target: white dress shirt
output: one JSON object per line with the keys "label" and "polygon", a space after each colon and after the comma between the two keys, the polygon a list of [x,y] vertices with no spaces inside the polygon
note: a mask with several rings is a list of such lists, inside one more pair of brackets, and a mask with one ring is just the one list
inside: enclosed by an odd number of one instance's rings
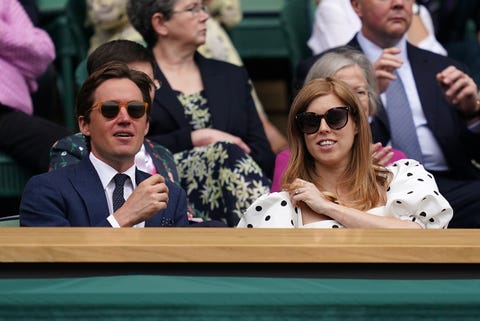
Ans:
{"label": "white dress shirt", "polygon": [[[321,0],[315,11],[315,20],[312,29],[311,35],[307,43],[314,55],[335,47],[344,45],[350,41],[353,37],[361,28],[361,22],[354,10],[351,4],[350,0]],[[427,8],[419,4],[419,14],[420,18],[428,32],[428,36],[419,43],[418,47],[446,56],[447,52],[435,37],[435,32],[431,16]]]}
{"label": "white dress shirt", "polygon": [[[398,56],[403,62],[403,64],[397,71],[403,83],[412,113],[415,127],[423,157],[423,166],[429,170],[436,171],[444,171],[448,170],[448,166],[442,151],[433,134],[428,127],[426,118],[424,114],[407,54],[406,49],[406,41],[405,37],[394,47],[400,48],[401,52]],[[358,34],[357,39],[363,51],[372,63],[379,59],[384,50],[367,39],[360,30]],[[385,93],[382,93],[381,98],[387,112],[388,112],[388,106],[386,103]],[[436,81],[434,78],[432,81]]]}
{"label": "white dress shirt", "polygon": [[[90,160],[98,174],[102,184],[107,202],[110,215],[106,218],[113,227],[121,227],[117,221],[113,215],[113,209],[112,196],[115,185],[113,178],[118,172],[110,166],[96,157],[91,151],[89,155]],[[124,198],[126,201],[136,187],[136,183],[135,176],[136,166],[134,165],[124,172],[123,173],[130,177],[125,181],[124,190]],[[145,227],[145,222],[140,222],[132,227]]]}

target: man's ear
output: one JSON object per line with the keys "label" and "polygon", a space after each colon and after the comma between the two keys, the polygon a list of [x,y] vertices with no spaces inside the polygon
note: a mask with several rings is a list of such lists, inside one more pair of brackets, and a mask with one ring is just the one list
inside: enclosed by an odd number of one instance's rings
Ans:
{"label": "man's ear", "polygon": [[166,25],[166,21],[163,14],[158,12],[152,16],[151,21],[152,26],[156,33],[160,35],[164,36],[168,34],[168,28]]}
{"label": "man's ear", "polygon": [[86,121],[85,116],[79,116],[77,121],[78,125],[78,126],[80,130],[84,136],[90,136],[89,126],[89,122]]}
{"label": "man's ear", "polygon": [[360,17],[361,15],[360,11],[361,5],[358,0],[352,0],[350,1],[352,6],[352,7],[358,16]]}
{"label": "man's ear", "polygon": [[148,118],[147,118],[146,122],[147,121],[144,133],[144,137],[145,136],[148,134],[150,123]]}

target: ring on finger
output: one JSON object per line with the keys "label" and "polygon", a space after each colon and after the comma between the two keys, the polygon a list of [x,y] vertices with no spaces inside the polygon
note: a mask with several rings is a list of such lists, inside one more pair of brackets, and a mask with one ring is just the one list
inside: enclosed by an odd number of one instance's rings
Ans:
{"label": "ring on finger", "polygon": [[296,195],[300,194],[300,189],[295,189],[294,191],[294,195]]}

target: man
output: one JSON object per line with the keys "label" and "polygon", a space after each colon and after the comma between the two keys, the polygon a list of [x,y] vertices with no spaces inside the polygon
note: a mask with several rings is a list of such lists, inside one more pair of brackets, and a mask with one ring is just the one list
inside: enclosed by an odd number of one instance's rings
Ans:
{"label": "man", "polygon": [[[351,0],[352,6],[362,22],[361,31],[347,44],[363,51],[374,64],[384,107],[372,122],[373,139],[384,143],[397,141],[401,138],[394,129],[404,126],[408,123],[412,123],[414,141],[413,145],[418,144],[419,150],[417,154],[402,149],[409,157],[421,160],[426,169],[434,174],[440,191],[450,203],[454,210],[454,216],[448,227],[480,227],[480,133],[480,105],[477,97],[478,87],[465,71],[464,66],[454,60],[414,47],[406,41],[405,36],[412,20],[412,8],[413,0]],[[388,97],[390,87],[402,82],[407,99],[403,105],[408,107],[410,117],[393,117],[397,109],[393,107],[393,97],[390,101]],[[309,61],[302,65],[304,70],[316,60],[313,56]]]}
{"label": "man", "polygon": [[134,164],[135,154],[139,151],[149,128],[150,92],[154,82],[144,73],[129,69],[125,64],[117,63],[103,68],[91,74],[80,89],[77,97],[76,112],[80,130],[87,139],[87,145],[91,151],[88,158],[83,159],[77,164],[33,177],[25,188],[20,207],[20,226],[83,226],[126,227],[187,226],[186,205],[186,197],[184,191],[158,174],[152,175],[139,171]]}
{"label": "man", "polygon": [[[158,89],[161,85],[158,81],[154,79],[154,70],[155,62],[152,53],[140,44],[129,40],[119,39],[102,44],[93,51],[83,65],[85,68],[85,78],[96,70],[114,62],[126,63],[129,68],[143,72],[149,76],[153,81],[156,87],[151,90],[151,98],[153,102],[155,92],[153,89]],[[135,157],[135,164],[139,170],[152,174],[156,172],[160,174],[165,178],[180,186],[180,182],[174,158],[171,152],[164,147],[146,138],[144,143],[140,150]],[[51,150],[50,157],[50,165],[51,169],[56,169],[74,164],[78,162],[83,158],[88,156],[88,151],[86,148],[84,139],[82,133],[78,133],[60,140],[54,144]],[[220,222],[210,221],[203,221],[206,219],[205,215],[196,209],[193,203],[187,202],[187,216],[192,227],[205,227],[209,226],[226,227],[226,225]]]}

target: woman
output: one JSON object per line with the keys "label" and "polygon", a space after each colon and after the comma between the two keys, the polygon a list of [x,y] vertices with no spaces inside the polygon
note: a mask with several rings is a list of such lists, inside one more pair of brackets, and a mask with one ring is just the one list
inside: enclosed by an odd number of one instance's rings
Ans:
{"label": "woman", "polygon": [[447,201],[439,193],[434,178],[417,161],[408,159],[400,160],[385,168],[373,164],[370,150],[371,142],[370,127],[357,95],[345,82],[331,78],[313,80],[306,84],[295,98],[289,114],[287,132],[291,153],[287,169],[283,178],[283,184],[287,187],[287,191],[263,196],[248,209],[238,225],[242,227],[307,227],[330,228],[339,227],[362,228],[446,228],[453,214],[452,209]]}
{"label": "woman", "polygon": [[136,0],[127,2],[127,13],[132,24],[143,37],[154,56],[158,67],[155,71],[155,77],[163,84],[156,92],[151,117],[148,137],[168,148],[174,153],[182,183],[190,199],[194,202],[197,209],[208,214],[211,219],[224,219],[231,227],[238,223],[239,217],[252,201],[269,190],[271,176],[273,171],[274,155],[271,149],[251,96],[246,69],[231,64],[205,58],[196,52],[197,48],[205,42],[206,30],[205,23],[209,16],[200,0],[169,0],[158,1]]}
{"label": "woman", "polygon": [[[373,116],[377,112],[379,101],[379,97],[377,93],[377,83],[373,66],[365,55],[352,47],[346,46],[332,49],[320,57],[312,67],[307,76],[306,82],[317,78],[334,77],[343,81],[350,85],[357,94],[360,101],[363,112],[368,116]],[[382,166],[390,164],[399,159],[406,158],[404,153],[389,146],[382,147],[380,143],[376,143],[372,145],[372,156],[375,163]],[[274,174],[271,191],[276,192],[281,190],[280,180],[284,172],[291,152],[288,149],[276,155]]]}
{"label": "woman", "polygon": [[[241,58],[233,44],[227,32],[223,27],[231,28],[242,20],[242,14],[240,0],[205,0],[204,4],[208,7],[211,18],[206,21],[207,33],[205,43],[198,48],[198,52],[208,58],[225,61],[240,66],[244,65]],[[286,138],[272,123],[269,119],[259,98],[251,82],[252,86],[251,93],[258,113],[273,151],[275,154],[287,148],[288,146]]]}
{"label": "woman", "polygon": [[15,0],[0,1],[0,29],[2,34],[0,40],[0,151],[8,155],[32,174],[38,174],[48,170],[50,146],[57,140],[70,134],[66,128],[50,120],[34,115],[34,106],[31,95],[40,87],[37,79],[43,75],[55,57],[55,46],[49,35],[45,30],[35,27],[19,1]]}

